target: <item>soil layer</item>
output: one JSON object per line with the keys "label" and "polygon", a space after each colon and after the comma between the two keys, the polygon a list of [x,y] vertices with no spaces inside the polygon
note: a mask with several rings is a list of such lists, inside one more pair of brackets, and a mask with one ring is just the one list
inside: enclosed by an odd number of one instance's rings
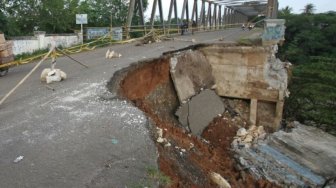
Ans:
{"label": "soil layer", "polygon": [[[169,72],[169,57],[165,57],[145,63],[140,63],[130,68],[128,72],[123,74],[123,78],[120,81],[120,88],[119,93],[131,101],[149,116],[153,123],[157,128],[152,131],[152,136],[155,141],[159,152],[159,156],[158,160],[160,169],[165,175],[170,177],[171,182],[167,185],[161,185],[164,187],[216,187],[209,177],[210,172],[216,172],[226,179],[233,187],[276,187],[271,183],[264,180],[256,180],[245,170],[240,167],[234,158],[234,154],[230,149],[230,145],[235,135],[239,125],[246,125],[246,121],[238,116],[233,117],[228,111],[214,119],[204,131],[201,137],[197,137],[191,134],[183,127],[177,123],[174,113],[179,104]],[[162,143],[156,142],[158,137],[156,133],[157,129],[163,129],[163,137],[167,140]]]}

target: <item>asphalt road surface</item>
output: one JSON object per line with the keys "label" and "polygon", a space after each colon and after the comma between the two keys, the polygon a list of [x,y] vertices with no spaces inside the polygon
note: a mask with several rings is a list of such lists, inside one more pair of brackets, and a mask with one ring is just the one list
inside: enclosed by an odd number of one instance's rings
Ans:
{"label": "asphalt road surface", "polygon": [[[106,84],[117,70],[124,68],[135,62],[150,58],[159,57],[163,52],[175,50],[194,44],[187,41],[166,41],[142,46],[137,46],[133,43],[121,45],[116,45],[71,55],[76,59],[89,66],[88,70],[66,57],[58,58],[56,67],[61,69],[68,74],[67,80],[57,83],[50,84],[56,91],[49,90],[44,84],[40,82],[40,75],[43,69],[50,67],[50,60],[43,63],[33,75],[12,95],[0,107],[0,187],[6,188],[19,187],[64,187],[130,187],[140,185],[148,181],[146,173],[148,168],[157,168],[157,153],[155,145],[149,136],[148,123],[146,116],[139,110],[127,102],[113,98],[114,94],[109,92],[106,88]],[[179,38],[186,40],[195,39],[197,43],[209,43],[218,42],[221,37],[226,41],[234,41],[247,33],[238,29],[228,29],[223,31],[200,33],[194,35],[188,34]],[[13,88],[32,68],[37,63],[33,63],[11,68],[7,76],[0,78],[0,99]],[[105,59],[105,53],[109,47],[122,54],[122,58]],[[16,163],[13,161],[20,156],[24,156],[22,160]]]}

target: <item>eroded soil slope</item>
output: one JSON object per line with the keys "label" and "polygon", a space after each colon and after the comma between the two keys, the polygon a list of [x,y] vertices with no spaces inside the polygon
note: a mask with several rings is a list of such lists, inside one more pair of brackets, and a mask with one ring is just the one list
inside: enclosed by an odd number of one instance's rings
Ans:
{"label": "eroded soil slope", "polygon": [[234,154],[230,149],[230,144],[236,134],[239,125],[246,125],[246,121],[238,116],[233,117],[227,111],[223,114],[214,119],[212,123],[203,131],[202,138],[197,137],[187,132],[185,128],[178,124],[174,114],[176,109],[179,105],[178,99],[171,80],[169,70],[169,56],[148,62],[136,64],[116,74],[117,78],[113,78],[114,85],[118,87],[118,93],[132,102],[149,116],[153,123],[157,128],[153,128],[152,135],[153,140],[157,141],[158,137],[157,130],[162,129],[164,141],[156,144],[159,152],[159,158],[158,160],[160,169],[165,175],[170,177],[171,181],[169,185],[161,185],[168,187],[216,187],[209,177],[210,172],[214,172],[218,173],[228,181],[232,187],[274,187],[274,185],[264,180],[256,180],[236,163],[233,156]]}

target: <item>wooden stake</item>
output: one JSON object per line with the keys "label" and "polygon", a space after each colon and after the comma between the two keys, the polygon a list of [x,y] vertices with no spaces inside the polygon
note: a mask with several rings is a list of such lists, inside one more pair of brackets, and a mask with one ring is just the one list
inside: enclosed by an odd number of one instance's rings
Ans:
{"label": "wooden stake", "polygon": [[38,62],[35,66],[21,81],[7,94],[2,98],[0,102],[0,107],[6,99],[13,93],[14,93],[17,88],[24,83],[29,76],[31,76],[31,75],[41,64],[41,63],[47,59],[54,49],[55,48],[51,48],[49,52]]}

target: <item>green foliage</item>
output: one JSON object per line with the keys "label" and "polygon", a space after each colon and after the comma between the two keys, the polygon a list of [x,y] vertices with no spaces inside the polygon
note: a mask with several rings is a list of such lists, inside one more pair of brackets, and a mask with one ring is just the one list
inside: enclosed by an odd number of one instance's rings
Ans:
{"label": "green foliage", "polygon": [[129,187],[134,188],[155,187],[169,187],[169,186],[171,183],[171,179],[167,176],[163,174],[160,170],[155,167],[147,167],[147,178],[142,180],[142,181],[135,183],[131,183],[129,186]]}
{"label": "green foliage", "polygon": [[315,10],[315,5],[310,3],[306,5],[305,6],[303,10],[303,14],[313,14],[313,13]]}
{"label": "green foliage", "polygon": [[170,178],[162,173],[162,172],[157,169],[157,168],[156,168],[151,167],[147,168],[147,171],[149,178],[155,181],[160,183],[162,185],[169,185],[171,182]]}
{"label": "green foliage", "polygon": [[323,128],[332,133],[336,134],[336,57],[336,14],[332,13],[317,14],[313,14],[314,6],[307,5],[304,10],[304,14],[296,15],[283,13],[279,14],[282,18],[286,19],[286,35],[285,33],[286,42],[279,50],[281,59],[291,61],[294,65],[292,75],[292,79],[289,88],[291,95],[286,101],[285,116],[289,119],[294,119],[316,126]]}
{"label": "green foliage", "polygon": [[336,76],[336,58],[328,58],[330,59],[315,57],[308,63],[304,63],[294,67],[293,72],[292,84],[290,86],[291,95],[287,102],[288,107],[286,110],[286,115],[302,122],[309,121],[314,122],[316,126],[326,128],[327,131],[334,131],[336,128]]}
{"label": "green foliage", "polygon": [[[112,25],[113,27],[125,25],[128,11],[128,0],[52,0],[7,0],[6,3],[0,3],[0,31],[2,31],[8,36],[15,36],[32,35],[35,30],[40,30],[45,31],[48,33],[64,33],[73,32],[76,28],[79,29],[79,25],[76,25],[75,20],[75,14],[88,14],[88,25],[84,26],[95,27],[102,27],[110,26],[112,21]],[[144,10],[148,6],[148,1],[144,0]]]}
{"label": "green foliage", "polygon": [[294,63],[302,63],[309,62],[309,56],[317,56],[336,57],[335,51],[336,45],[336,14],[325,14],[307,15],[301,14],[303,15],[287,15],[281,18],[286,19],[286,31],[285,35],[286,43],[280,49],[280,58],[288,60]]}

